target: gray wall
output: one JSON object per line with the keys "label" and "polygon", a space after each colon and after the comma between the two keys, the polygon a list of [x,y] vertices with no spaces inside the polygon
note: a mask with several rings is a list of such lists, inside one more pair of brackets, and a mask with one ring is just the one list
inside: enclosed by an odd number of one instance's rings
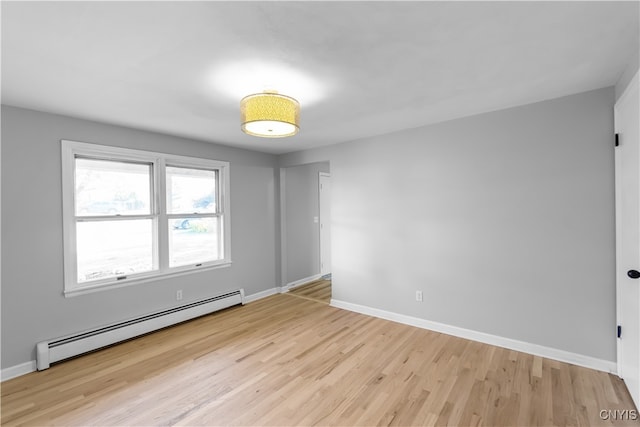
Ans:
{"label": "gray wall", "polygon": [[283,218],[285,240],[284,245],[286,257],[286,270],[285,284],[309,277],[320,273],[319,230],[319,223],[314,223],[314,217],[319,217],[319,172],[330,172],[328,162],[321,162],[288,168],[284,169],[284,203],[285,207]]}
{"label": "gray wall", "polygon": [[[275,266],[279,265],[279,207],[275,202],[279,196],[279,173],[275,156],[109,125],[10,107],[2,105],[2,369],[35,359],[34,347],[37,342],[177,305],[175,294],[177,289],[184,289],[184,299],[180,304],[217,294],[222,291],[243,287],[248,295],[277,286],[281,280]],[[231,267],[69,298],[63,296],[63,264],[60,139],[72,140],[229,161],[231,174],[231,250],[233,263]]]}
{"label": "gray wall", "polygon": [[[508,109],[343,144],[280,156],[281,167],[330,159],[332,179],[332,251],[333,295],[336,299],[611,361],[615,361],[614,181],[613,120],[614,91],[611,87],[515,108]],[[415,290],[424,291],[424,303],[415,302]]]}

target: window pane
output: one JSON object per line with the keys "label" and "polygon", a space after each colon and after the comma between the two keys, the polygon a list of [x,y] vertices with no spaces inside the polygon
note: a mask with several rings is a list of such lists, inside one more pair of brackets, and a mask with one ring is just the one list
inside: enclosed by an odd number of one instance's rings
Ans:
{"label": "window pane", "polygon": [[170,267],[186,265],[194,265],[199,263],[217,260],[221,258],[219,251],[218,238],[219,234],[218,230],[219,222],[218,218],[178,218],[169,220],[169,262]]}
{"label": "window pane", "polygon": [[166,167],[167,187],[167,213],[171,214],[200,213],[212,213],[216,212],[216,203],[217,171],[176,167]]}
{"label": "window pane", "polygon": [[75,207],[76,215],[83,216],[146,214],[151,214],[150,196],[151,192],[151,164],[121,162],[115,161],[77,158],[75,173]]}
{"label": "window pane", "polygon": [[149,219],[141,219],[137,220],[77,222],[77,259],[78,279],[79,283],[119,276],[150,271],[153,269],[153,221]]}

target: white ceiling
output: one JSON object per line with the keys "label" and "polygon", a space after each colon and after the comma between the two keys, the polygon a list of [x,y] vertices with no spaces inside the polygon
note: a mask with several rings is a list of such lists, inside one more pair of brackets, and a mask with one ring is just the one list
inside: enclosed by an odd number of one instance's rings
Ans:
{"label": "white ceiling", "polygon": [[[2,103],[267,152],[281,153],[345,141],[614,85],[639,46],[639,2],[117,2],[2,2]],[[239,128],[239,100],[245,95],[271,88],[299,99],[302,105],[300,134],[290,139],[264,139],[244,135]]]}

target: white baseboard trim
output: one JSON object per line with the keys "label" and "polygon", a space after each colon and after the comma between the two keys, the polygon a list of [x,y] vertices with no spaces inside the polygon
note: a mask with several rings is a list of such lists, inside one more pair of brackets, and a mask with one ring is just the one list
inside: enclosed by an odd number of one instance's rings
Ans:
{"label": "white baseboard trim", "polygon": [[555,360],[597,370],[617,374],[617,366],[616,362],[599,359],[558,349],[521,341],[458,327],[383,310],[338,300],[332,299],[330,305],[334,307],[421,328],[505,348]]}
{"label": "white baseboard trim", "polygon": [[2,382],[36,371],[36,362],[37,361],[33,360],[10,367],[1,370],[0,376]]}
{"label": "white baseboard trim", "polygon": [[317,274],[308,277],[291,282],[280,288],[280,292],[282,293],[286,292],[291,289],[295,288],[320,279],[322,276],[322,274]]}
{"label": "white baseboard trim", "polygon": [[256,301],[278,293],[280,293],[280,292],[279,288],[275,287],[253,294],[244,297],[243,303],[248,303]]}

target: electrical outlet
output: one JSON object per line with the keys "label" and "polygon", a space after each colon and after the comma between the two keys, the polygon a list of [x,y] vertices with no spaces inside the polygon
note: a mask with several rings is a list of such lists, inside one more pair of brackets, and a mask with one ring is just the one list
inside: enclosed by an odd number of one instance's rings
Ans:
{"label": "electrical outlet", "polygon": [[423,301],[423,292],[421,291],[416,291],[416,296],[415,294],[416,301],[421,302]]}
{"label": "electrical outlet", "polygon": [[176,300],[178,301],[182,300],[183,296],[183,291],[181,290],[177,290],[176,295]]}

